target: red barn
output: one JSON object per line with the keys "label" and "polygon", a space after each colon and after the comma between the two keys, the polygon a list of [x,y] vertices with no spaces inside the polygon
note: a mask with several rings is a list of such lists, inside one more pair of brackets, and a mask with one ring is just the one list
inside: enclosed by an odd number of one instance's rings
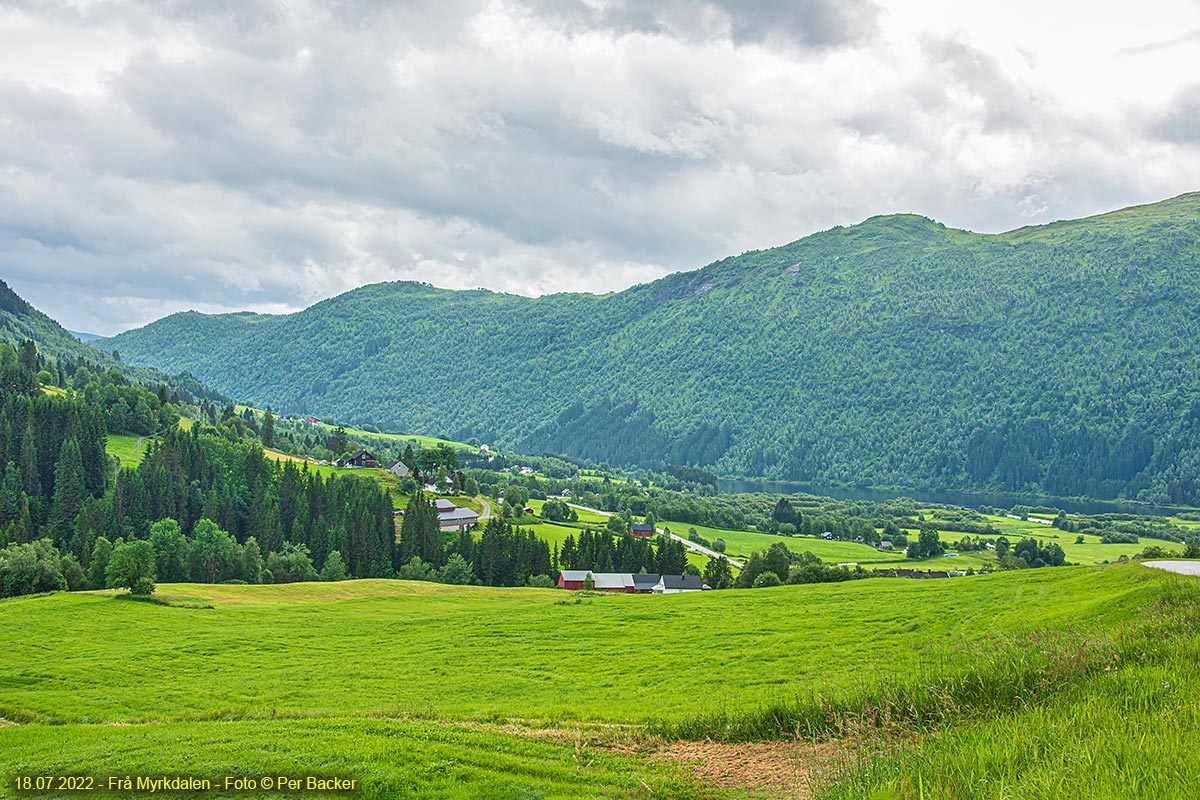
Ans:
{"label": "red barn", "polygon": [[655,534],[655,530],[653,525],[645,522],[633,522],[631,525],[631,535],[643,538],[652,538]]}
{"label": "red barn", "polygon": [[585,583],[591,573],[587,570],[564,570],[559,572],[558,587],[573,590],[582,590],[586,588]]}

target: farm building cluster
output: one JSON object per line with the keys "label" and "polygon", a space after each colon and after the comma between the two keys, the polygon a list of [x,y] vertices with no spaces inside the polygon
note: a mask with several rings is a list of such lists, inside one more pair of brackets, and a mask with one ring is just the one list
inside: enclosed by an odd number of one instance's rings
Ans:
{"label": "farm building cluster", "polygon": [[441,531],[466,531],[479,522],[479,515],[470,508],[456,506],[448,500],[444,499],[435,500]]}
{"label": "farm building cluster", "polygon": [[[439,498],[434,501],[438,517],[440,530],[445,531],[467,531],[479,522],[479,514],[470,508],[456,506],[449,500]],[[403,515],[404,511],[399,509],[394,512],[397,519]]]}
{"label": "farm building cluster", "polygon": [[562,570],[559,575],[558,586],[565,589],[606,591],[647,594],[665,594],[702,591],[711,589],[709,585],[704,584],[700,576],[684,575],[664,575],[644,573],[613,573],[593,572],[589,570]]}

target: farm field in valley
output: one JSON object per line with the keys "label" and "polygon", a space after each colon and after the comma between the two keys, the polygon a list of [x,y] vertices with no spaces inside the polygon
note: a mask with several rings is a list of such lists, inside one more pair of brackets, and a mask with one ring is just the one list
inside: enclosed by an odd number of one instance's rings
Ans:
{"label": "farm field in valley", "polygon": [[794,553],[801,554],[807,551],[830,563],[857,562],[865,565],[891,563],[905,560],[902,554],[888,553],[860,543],[801,536],[789,537],[757,532],[728,530],[674,521],[661,521],[658,526],[669,528],[674,534],[687,537],[689,528],[695,528],[698,534],[707,540],[724,539],[726,543],[726,555],[739,560],[745,560],[754,550],[764,554],[773,543],[782,542]]}
{"label": "farm field in valley", "polygon": [[0,729],[1,770],[53,771],[74,763],[153,771],[294,769],[358,776],[368,788],[364,796],[394,796],[398,788],[434,797],[719,797],[740,795],[692,778],[683,765],[651,755],[662,743],[631,736],[629,725],[671,736],[742,736],[745,718],[819,694],[833,703],[874,690],[969,673],[985,640],[1084,627],[1106,636],[1182,578],[1134,565],[1045,569],[941,581],[874,579],[847,583],[661,596],[602,595],[582,597],[561,591],[464,587],[384,580],[258,586],[163,584],[155,597],[166,605],[115,598],[111,592],[26,597],[0,601],[0,715],[14,726]]}

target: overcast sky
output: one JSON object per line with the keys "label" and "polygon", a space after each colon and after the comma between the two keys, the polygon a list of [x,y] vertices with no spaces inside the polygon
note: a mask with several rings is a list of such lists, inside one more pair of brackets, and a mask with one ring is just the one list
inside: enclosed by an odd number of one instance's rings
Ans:
{"label": "overcast sky", "polygon": [[526,294],[613,290],[885,212],[917,212],[956,227],[988,232],[1086,215],[1200,189],[1200,0],[1129,3],[929,0],[876,3],[865,0],[666,0],[377,0],[310,3],[303,0],[171,0],[147,3],[0,0],[0,278],[69,328],[110,334],[182,309],[290,311],[365,283],[402,279]]}

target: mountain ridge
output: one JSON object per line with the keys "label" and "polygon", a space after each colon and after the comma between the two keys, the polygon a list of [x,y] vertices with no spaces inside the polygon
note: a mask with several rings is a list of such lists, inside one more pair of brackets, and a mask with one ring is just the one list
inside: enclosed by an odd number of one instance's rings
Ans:
{"label": "mountain ridge", "polygon": [[36,341],[40,353],[61,361],[84,362],[105,369],[117,369],[130,379],[151,386],[163,384],[187,397],[204,398],[223,401],[228,399],[222,394],[211,391],[185,370],[180,370],[175,374],[168,374],[155,368],[123,363],[112,354],[92,345],[103,341],[98,338],[89,342],[82,341],[56,321],[21,297],[0,279],[0,340],[16,345],[25,340]]}
{"label": "mountain ridge", "polygon": [[428,429],[462,439],[472,436],[529,451],[553,450],[624,464],[682,463],[732,474],[922,488],[984,488],[1177,502],[1200,500],[1188,471],[1200,465],[1200,433],[1192,431],[1191,403],[1200,411],[1200,358],[1188,341],[1200,328],[1200,192],[1139,207],[997,234],[964,232],[918,215],[883,215],[850,227],[835,227],[778,247],[748,252],[608,295],[565,293],[534,298],[476,290],[457,292],[414,282],[370,284],[285,316],[175,315],[100,343],[134,361],[193,371],[216,388],[254,402],[403,429]]}

